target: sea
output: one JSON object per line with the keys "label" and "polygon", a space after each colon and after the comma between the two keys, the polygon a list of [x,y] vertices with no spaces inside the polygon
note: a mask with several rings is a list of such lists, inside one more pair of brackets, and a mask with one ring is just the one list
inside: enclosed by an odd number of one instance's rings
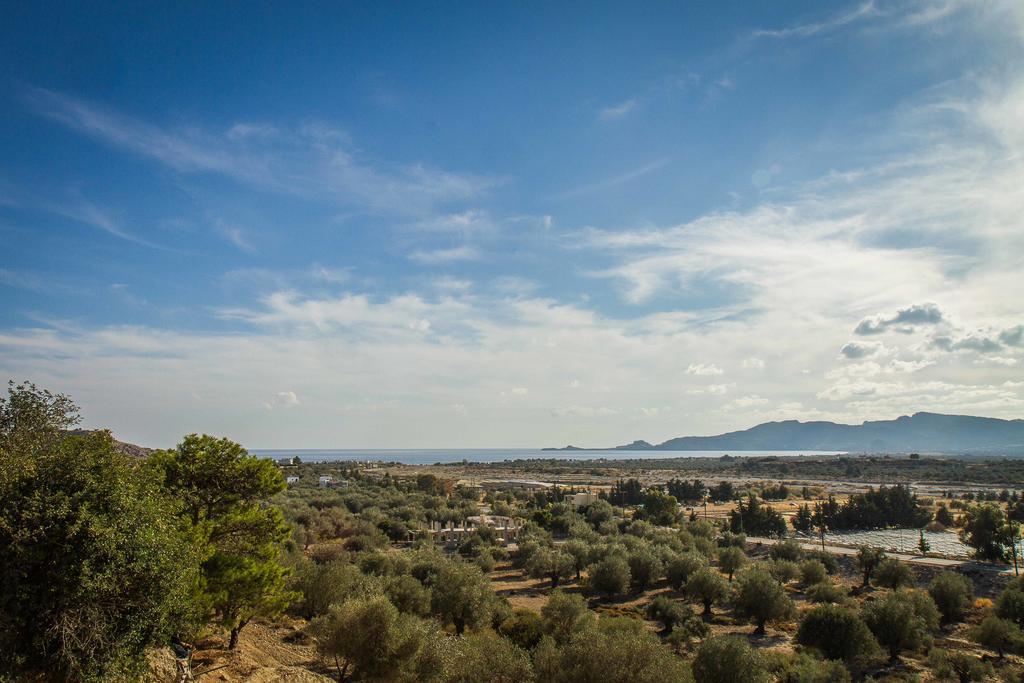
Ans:
{"label": "sea", "polygon": [[[278,459],[297,456],[304,462],[362,461],[389,462],[417,465],[475,462],[479,463],[537,459],[548,459],[565,461],[624,460],[684,458],[718,458],[731,453],[727,451],[669,451],[647,450],[556,450],[501,448],[485,448],[481,449],[254,449],[249,452],[262,457]],[[821,451],[732,451],[732,455],[748,457],[768,456],[837,455],[841,452]]]}

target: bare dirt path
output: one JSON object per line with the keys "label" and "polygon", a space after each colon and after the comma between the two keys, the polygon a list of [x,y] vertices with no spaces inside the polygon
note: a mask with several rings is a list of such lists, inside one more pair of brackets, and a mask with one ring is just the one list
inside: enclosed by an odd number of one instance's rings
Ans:
{"label": "bare dirt path", "polygon": [[[943,568],[953,568],[957,567],[990,572],[1014,574],[1013,566],[1007,566],[970,560],[946,558],[894,552],[887,552],[886,556],[895,558],[900,561],[919,565]],[[804,541],[800,541],[801,547],[807,550],[820,550],[824,548],[825,552],[837,555],[854,556],[858,553],[857,548],[835,545]],[[773,545],[778,543],[780,539],[757,537],[748,537],[747,542],[751,544]]]}

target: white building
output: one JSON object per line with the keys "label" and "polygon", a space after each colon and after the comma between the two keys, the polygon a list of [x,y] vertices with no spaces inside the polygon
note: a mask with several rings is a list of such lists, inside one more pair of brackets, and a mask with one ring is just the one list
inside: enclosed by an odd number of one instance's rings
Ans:
{"label": "white building", "polygon": [[286,477],[286,483],[289,485],[296,484],[299,480],[299,476],[295,475],[290,475]]}
{"label": "white building", "polygon": [[596,494],[588,492],[582,492],[566,496],[565,500],[572,505],[574,509],[577,509],[592,504],[598,500],[599,500],[599,496]]}
{"label": "white building", "polygon": [[319,478],[319,487],[327,487],[331,485],[333,481],[333,477],[330,475],[321,475]]}

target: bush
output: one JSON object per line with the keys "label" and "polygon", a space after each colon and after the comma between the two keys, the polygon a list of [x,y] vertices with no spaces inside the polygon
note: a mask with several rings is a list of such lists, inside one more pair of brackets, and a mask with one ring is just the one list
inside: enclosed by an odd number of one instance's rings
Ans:
{"label": "bush", "polygon": [[741,573],[737,579],[737,589],[735,599],[736,614],[747,618],[756,624],[755,634],[764,634],[766,622],[789,618],[794,612],[794,606],[781,584],[774,579],[769,573],[759,568],[752,568]]}
{"label": "bush", "polygon": [[784,584],[798,579],[801,575],[801,571],[799,565],[792,561],[779,559],[781,560],[770,560],[765,563],[765,567],[774,579]]}
{"label": "bush", "polygon": [[894,590],[901,587],[911,587],[915,584],[914,574],[909,566],[894,558],[885,558],[879,564],[875,572],[875,581],[876,585]]}
{"label": "bush", "polygon": [[425,617],[430,614],[431,596],[431,591],[410,575],[400,575],[387,578],[384,582],[384,593],[400,612]]}
{"label": "bush", "polygon": [[818,550],[805,552],[805,559],[811,560],[812,559],[821,562],[829,575],[836,575],[839,571],[839,563],[836,557],[829,553]]}
{"label": "bush", "polygon": [[786,539],[770,547],[769,554],[770,558],[774,560],[787,560],[791,562],[797,562],[801,560],[803,556],[803,550],[799,542],[793,539]]}
{"label": "bush", "polygon": [[844,604],[848,599],[848,591],[844,586],[836,585],[827,582],[823,582],[810,586],[806,591],[806,597],[813,603],[821,603]]}
{"label": "bush", "polygon": [[512,616],[504,621],[498,628],[499,633],[510,640],[518,646],[525,649],[531,649],[537,645],[544,634],[542,618],[531,610],[521,608],[515,610]]}
{"label": "bush", "polygon": [[929,665],[932,669],[937,679],[944,680],[950,679],[964,683],[969,683],[988,680],[992,674],[992,666],[967,653],[959,652],[950,652],[934,648],[929,654]]}
{"label": "bush", "polygon": [[1006,652],[1017,653],[1021,651],[1024,643],[1024,636],[1019,628],[1012,622],[994,615],[989,615],[979,625],[970,631],[970,637],[976,642],[995,651],[1001,659]]}
{"label": "bush", "polygon": [[310,631],[316,642],[317,652],[325,662],[334,663],[341,681],[346,673],[369,679],[389,679],[408,664],[418,651],[428,631],[427,624],[414,617],[402,614],[382,595],[370,598],[354,599],[332,607],[328,613],[317,618],[310,624]]}
{"label": "bush", "polygon": [[814,608],[806,614],[800,624],[796,637],[796,642],[819,650],[826,659],[842,660],[856,670],[861,668],[881,652],[876,641],[868,627],[855,611],[834,605],[823,605]]}
{"label": "bush", "polygon": [[770,678],[762,658],[744,639],[734,636],[717,636],[705,640],[698,649],[692,665],[694,679],[702,683],[767,683]]}
{"label": "bush", "polygon": [[828,660],[824,661],[805,652],[800,652],[789,655],[778,653],[772,653],[768,663],[769,669],[776,681],[783,681],[787,683],[850,683],[851,679],[850,673],[842,662]]}
{"label": "bush", "polygon": [[461,636],[466,626],[475,626],[489,621],[494,598],[489,581],[476,566],[456,561],[446,561],[431,583],[431,612],[445,624],[450,623],[454,625],[457,634]]}
{"label": "bush", "polygon": [[1016,585],[1012,584],[1004,590],[997,599],[995,605],[995,612],[1000,618],[1008,619],[1013,622],[1019,627],[1024,627],[1024,592]]}
{"label": "bush", "polygon": [[799,565],[802,583],[806,586],[810,586],[822,583],[828,581],[828,575],[825,566],[817,560],[810,559],[804,561]]}
{"label": "bush", "polygon": [[973,583],[969,578],[957,573],[946,571],[935,577],[929,586],[928,592],[934,601],[941,615],[944,623],[958,622],[962,620],[965,612],[973,600]]}

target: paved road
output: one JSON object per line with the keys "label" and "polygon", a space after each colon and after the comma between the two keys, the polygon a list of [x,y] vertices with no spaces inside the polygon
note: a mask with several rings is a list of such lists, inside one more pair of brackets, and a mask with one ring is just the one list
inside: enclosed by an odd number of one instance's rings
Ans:
{"label": "paved road", "polygon": [[[886,552],[887,556],[896,558],[901,561],[920,565],[938,567],[969,567],[973,569],[1006,573],[1014,573],[1013,566],[1006,567],[1000,565],[969,560],[924,556],[904,553]],[[853,556],[857,554],[857,549],[844,546],[831,545],[826,543],[824,547],[826,552],[837,555]],[[756,537],[748,537],[746,542],[754,544],[774,545],[779,542],[779,539]],[[820,543],[801,541],[800,546],[807,550],[820,550],[822,547]]]}

